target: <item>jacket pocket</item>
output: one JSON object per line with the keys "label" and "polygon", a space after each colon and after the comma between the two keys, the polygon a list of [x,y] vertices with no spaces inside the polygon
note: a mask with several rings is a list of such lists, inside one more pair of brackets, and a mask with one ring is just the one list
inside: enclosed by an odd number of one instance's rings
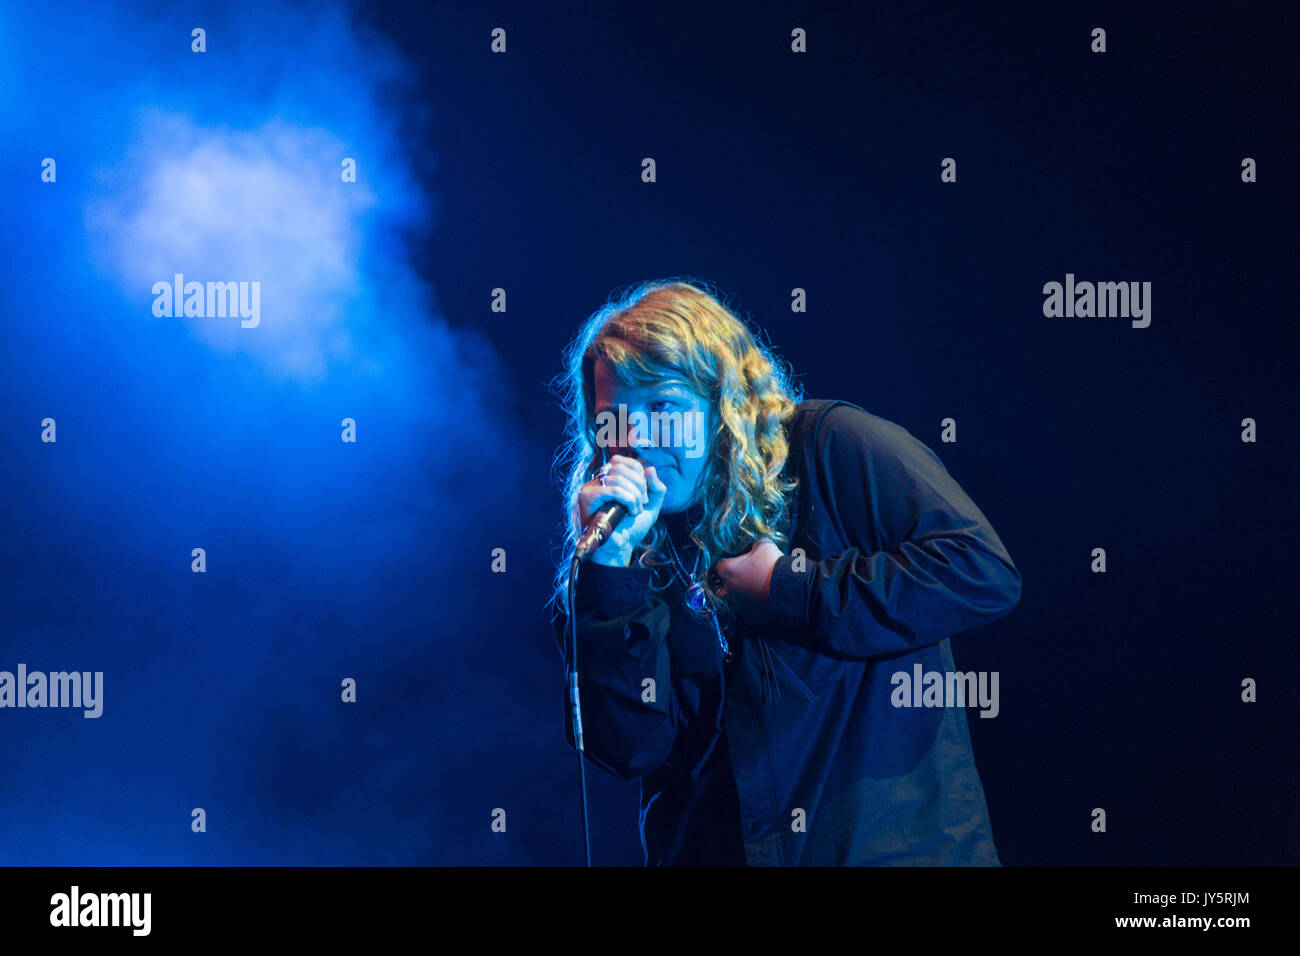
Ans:
{"label": "jacket pocket", "polygon": [[783,640],[767,638],[779,668],[783,664],[782,674],[790,679],[791,683],[801,684],[806,692],[814,698],[821,696],[834,684],[856,670],[860,674],[866,669],[867,662],[841,659],[811,650],[800,645]]}
{"label": "jacket pocket", "polygon": [[783,642],[768,639],[767,643],[772,652],[770,656],[775,666],[778,681],[808,702],[816,700],[818,695],[790,664],[785,656],[790,648]]}

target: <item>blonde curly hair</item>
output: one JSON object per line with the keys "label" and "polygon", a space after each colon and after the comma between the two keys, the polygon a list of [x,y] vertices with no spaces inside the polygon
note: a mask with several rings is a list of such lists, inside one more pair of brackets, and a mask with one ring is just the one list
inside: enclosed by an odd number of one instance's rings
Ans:
{"label": "blonde curly hair", "polygon": [[[759,538],[768,538],[784,549],[795,480],[780,480],[789,450],[784,426],[803,397],[790,369],[735,314],[708,283],[697,280],[669,279],[645,281],[614,297],[588,318],[564,352],[565,371],[553,381],[568,416],[565,441],[556,455],[553,470],[567,474],[564,486],[564,555],[557,569],[553,601],[566,608],[569,571],[579,534],[571,519],[578,492],[604,460],[597,442],[594,409],[594,366],[597,358],[605,358],[624,387],[646,388],[670,378],[683,380],[710,403],[712,428],[702,481],[703,497],[689,512],[702,515],[689,534],[701,554],[701,567],[709,568],[723,555],[743,553]],[[657,568],[670,562],[663,549],[668,531],[658,521],[632,555],[634,563]],[[711,592],[707,596],[717,611],[727,611]]]}

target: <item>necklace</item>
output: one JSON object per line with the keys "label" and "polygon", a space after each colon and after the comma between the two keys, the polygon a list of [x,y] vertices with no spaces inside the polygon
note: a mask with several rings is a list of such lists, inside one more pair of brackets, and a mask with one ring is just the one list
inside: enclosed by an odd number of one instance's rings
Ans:
{"label": "necklace", "polygon": [[694,567],[691,572],[687,573],[672,540],[671,534],[665,534],[669,546],[671,559],[674,566],[674,572],[686,589],[685,602],[689,609],[697,613],[708,613],[724,656],[724,662],[729,663],[732,657],[727,641],[718,622],[717,615],[708,604],[705,588],[696,578],[702,553],[697,550]]}

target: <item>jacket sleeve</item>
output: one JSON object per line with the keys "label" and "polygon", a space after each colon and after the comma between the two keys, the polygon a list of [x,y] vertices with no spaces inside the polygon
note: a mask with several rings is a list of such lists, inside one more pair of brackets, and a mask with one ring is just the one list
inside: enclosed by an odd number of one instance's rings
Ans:
{"label": "jacket sleeve", "polygon": [[[578,633],[578,683],[581,707],[585,758],[622,780],[647,776],[665,763],[674,745],[679,719],[678,703],[673,690],[667,638],[670,624],[670,608],[649,590],[650,570],[637,566],[618,568],[588,562],[581,567],[573,599]],[[571,670],[570,633],[564,608],[552,619],[557,645],[565,662],[564,705],[566,741],[576,748],[569,692]],[[645,678],[655,679],[655,701],[643,700]]]}
{"label": "jacket sleeve", "polygon": [[793,554],[781,557],[773,569],[767,610],[772,625],[791,631],[793,640],[813,650],[849,659],[864,659],[907,652],[1006,616],[1020,602],[1021,576],[987,519],[948,473],[936,455],[903,428],[850,405],[837,405],[826,412],[814,438],[816,479],[834,514],[830,517],[849,549],[818,560],[804,559],[804,570],[797,571]]}

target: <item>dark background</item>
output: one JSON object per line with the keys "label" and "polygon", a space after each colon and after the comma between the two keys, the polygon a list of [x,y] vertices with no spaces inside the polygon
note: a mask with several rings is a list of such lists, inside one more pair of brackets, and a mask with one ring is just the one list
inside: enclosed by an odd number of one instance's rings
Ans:
{"label": "dark background", "polygon": [[[578,325],[616,289],[646,279],[688,275],[715,283],[793,366],[809,397],[846,399],[903,426],[932,448],[997,529],[1024,578],[1022,603],[1006,620],[952,640],[959,668],[1000,672],[1000,716],[968,721],[1004,864],[1293,864],[1298,863],[1294,419],[1298,8],[1290,4],[586,4],[395,4],[364,8],[268,3],[16,7],[3,32],[3,250],[8,267],[1,362],[0,669],[105,671],[104,716],[56,710],[0,710],[0,864],[580,864],[583,850],[576,759],[562,738],[563,673],[546,612],[564,509],[549,474],[564,422],[547,384]],[[180,270],[197,279],[261,279],[262,327],[222,340],[212,319],[154,318],[149,285]],[[594,862],[639,865],[638,787],[587,767]],[[1152,282],[1152,320],[1044,317],[1042,285],[1075,280]],[[141,117],[179,117],[217,156]],[[315,363],[299,360],[341,333],[352,344]],[[340,156],[359,157],[358,184],[337,183]],[[59,159],[57,184],[39,182],[42,157]],[[190,548],[207,548],[208,573],[190,573]],[[208,29],[208,53],[189,51],[192,26]],[[339,442],[340,419],[358,420],[358,443]],[[340,703],[339,681],[358,680],[358,702]],[[808,53],[789,52],[793,27],[807,29]],[[492,28],[507,30],[507,54],[489,52]],[[792,288],[807,289],[808,313],[790,312]],[[942,158],[956,158],[958,182],[939,182]],[[39,441],[45,416],[58,420],[58,443]],[[1106,808],[1108,832],[1090,832],[1092,808]],[[1258,680],[1258,703],[1240,701],[1243,678]],[[207,833],[190,832],[192,808],[207,810]],[[658,182],[640,182],[644,156],[656,158]],[[1259,182],[1240,182],[1245,156],[1257,160]],[[1089,52],[1096,26],[1107,30],[1107,53]],[[507,573],[491,573],[493,547],[506,549]],[[1089,571],[1095,547],[1106,549],[1107,573]],[[1243,418],[1256,420],[1258,442],[1240,441]],[[493,808],[506,809],[507,832],[490,831]],[[939,440],[950,415],[959,441]]]}

